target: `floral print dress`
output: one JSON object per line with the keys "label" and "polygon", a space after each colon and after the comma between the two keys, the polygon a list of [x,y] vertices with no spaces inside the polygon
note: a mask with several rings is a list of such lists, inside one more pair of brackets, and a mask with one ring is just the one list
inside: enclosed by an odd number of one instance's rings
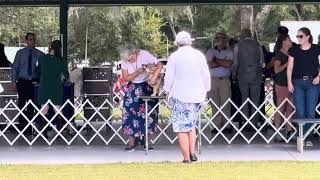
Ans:
{"label": "floral print dress", "polygon": [[[131,82],[126,85],[125,90],[124,102],[124,106],[122,118],[122,128],[125,135],[130,136],[137,138],[143,137],[145,133],[145,102],[139,96],[150,96],[153,92],[152,88],[147,82],[139,83],[133,83]],[[157,128],[158,116],[158,107],[148,117],[148,134],[154,134]],[[154,108],[158,101],[159,100],[151,100],[147,102],[149,111]]]}
{"label": "floral print dress", "polygon": [[182,102],[177,99],[173,97],[171,97],[169,101],[171,106],[171,120],[173,128],[173,131],[177,133],[182,132],[189,132],[194,129],[198,121],[200,112],[201,112],[203,105],[202,103],[188,103]]}

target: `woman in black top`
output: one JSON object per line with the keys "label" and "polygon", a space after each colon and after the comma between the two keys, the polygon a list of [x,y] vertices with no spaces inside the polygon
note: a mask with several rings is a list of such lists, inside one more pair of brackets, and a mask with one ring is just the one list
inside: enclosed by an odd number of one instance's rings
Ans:
{"label": "woman in black top", "polygon": [[[288,139],[292,136],[293,130],[291,122],[286,122],[291,120],[291,117],[294,109],[292,103],[293,105],[292,93],[288,91],[287,84],[287,74],[286,74],[288,62],[288,56],[289,50],[292,46],[292,42],[289,36],[290,35],[285,34],[278,37],[278,41],[280,42],[279,46],[280,50],[279,50],[275,53],[274,62],[274,70],[275,74],[274,78],[275,84],[275,89],[277,100],[276,104],[280,113],[276,113],[274,119],[275,127],[280,130],[281,125],[285,122],[287,132],[287,139]],[[283,139],[278,135],[275,140],[278,141],[283,141]],[[283,117],[286,117],[286,121],[284,121]],[[283,116],[280,115],[282,114]]]}
{"label": "woman in black top", "polygon": [[[299,30],[297,37],[299,41],[299,45],[292,47],[289,51],[289,60],[287,70],[288,86],[288,90],[293,93],[294,99],[294,103],[296,108],[296,112],[295,116],[299,119],[306,119],[315,118],[315,110],[317,102],[319,95],[318,91],[319,77],[319,60],[320,50],[319,46],[312,44],[313,40],[312,36],[309,29],[304,27]],[[306,141],[306,146],[311,146],[313,145],[309,137]],[[310,128],[311,124],[306,124],[304,130],[306,131]]]}
{"label": "woman in black top", "polygon": [[0,43],[0,67],[9,67],[11,66],[11,62],[8,60],[6,54],[5,56],[4,48],[4,44]]}

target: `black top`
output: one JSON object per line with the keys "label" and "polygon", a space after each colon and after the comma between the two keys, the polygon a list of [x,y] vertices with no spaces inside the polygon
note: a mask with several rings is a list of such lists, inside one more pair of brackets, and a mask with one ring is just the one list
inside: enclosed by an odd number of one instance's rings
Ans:
{"label": "black top", "polygon": [[319,46],[312,44],[309,50],[302,50],[300,45],[292,47],[289,51],[289,55],[293,57],[294,59],[293,73],[292,74],[293,79],[300,79],[304,76],[309,76],[316,77],[318,74],[319,65],[319,61],[318,58],[320,54],[320,50]]}
{"label": "black top", "polygon": [[268,68],[268,64],[272,61],[273,55],[273,53],[271,52],[265,52],[264,54],[264,58],[266,66],[263,70],[264,77],[267,78],[271,78],[275,73],[274,74],[274,70],[273,66],[269,67]]}
{"label": "black top", "polygon": [[5,54],[1,54],[0,52],[0,67],[10,67],[11,65],[11,63],[7,58]]}
{"label": "black top", "polygon": [[[285,68],[285,69],[275,75],[274,80],[277,85],[282,86],[287,86],[287,76],[286,71],[287,73],[287,68]],[[276,61],[280,61],[281,62],[281,66],[287,63],[288,61],[288,56],[282,52],[280,51],[278,51],[275,55],[275,57],[274,57]]]}

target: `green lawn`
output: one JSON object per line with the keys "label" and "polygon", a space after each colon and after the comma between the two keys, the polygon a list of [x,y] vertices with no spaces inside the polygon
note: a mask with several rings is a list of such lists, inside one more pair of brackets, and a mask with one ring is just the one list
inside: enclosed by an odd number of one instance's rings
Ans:
{"label": "green lawn", "polygon": [[45,166],[33,165],[11,166],[0,166],[0,179],[17,180],[28,180],[26,179],[35,180],[74,180],[104,179],[125,180],[132,179],[137,180],[141,180],[145,179],[150,180],[183,180],[188,179],[192,180],[223,179],[241,179],[245,180],[256,179],[277,179],[281,180],[306,179],[311,179],[320,180],[320,162],[255,162],[245,163],[241,162],[237,163],[231,163],[227,162],[219,163],[209,162],[207,163],[195,163],[190,165],[177,163],[140,164],[121,164],[99,165],[77,165]]}
{"label": "green lawn", "polygon": [[[320,162],[254,162],[246,163],[242,162],[236,163],[224,162],[220,163],[210,162],[206,163],[196,163],[189,165],[175,163],[122,164],[94,165],[82,165],[40,166],[38,165],[0,166],[0,180],[53,180],[72,179],[76,180],[103,179],[126,180],[130,179],[139,180],[145,179],[152,180],[176,180],[174,179],[183,180],[188,179],[192,180],[223,179],[242,179],[246,180],[255,179],[277,179],[281,180],[290,179],[311,179],[320,180]],[[165,107],[161,107],[159,116],[163,119],[168,119],[170,116],[170,110]],[[121,109],[114,109],[113,114],[115,119],[119,119],[121,116]],[[267,116],[269,116],[273,113],[273,108],[267,108]],[[212,116],[212,112],[211,108],[207,108],[207,114],[210,118]]]}

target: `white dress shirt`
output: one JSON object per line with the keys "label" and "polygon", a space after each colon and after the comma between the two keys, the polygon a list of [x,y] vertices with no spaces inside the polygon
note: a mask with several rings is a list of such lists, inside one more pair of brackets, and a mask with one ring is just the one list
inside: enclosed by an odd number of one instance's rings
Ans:
{"label": "white dress shirt", "polygon": [[200,103],[205,101],[207,91],[210,91],[211,85],[211,79],[209,69],[204,54],[198,50],[195,49],[190,46],[182,46],[169,57],[166,67],[166,72],[164,80],[164,90],[169,94],[169,98],[173,97],[183,102],[188,103]]}

